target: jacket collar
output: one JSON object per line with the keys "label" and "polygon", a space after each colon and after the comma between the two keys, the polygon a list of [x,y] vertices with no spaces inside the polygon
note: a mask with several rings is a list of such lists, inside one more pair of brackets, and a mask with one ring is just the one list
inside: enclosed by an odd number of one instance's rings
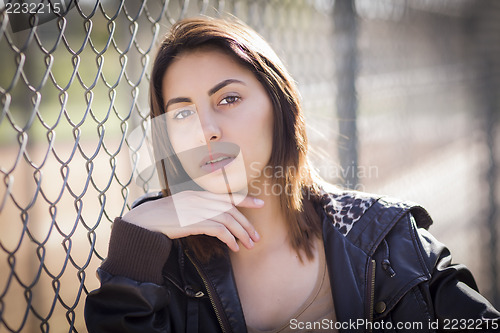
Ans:
{"label": "jacket collar", "polygon": [[[323,194],[322,205],[316,209],[321,218],[326,258],[330,279],[333,300],[338,321],[344,323],[359,319],[372,320],[374,303],[382,301],[387,305],[385,313],[376,315],[380,318],[387,313],[407,291],[422,281],[429,278],[429,272],[418,256],[418,243],[416,239],[415,225],[411,223],[408,213],[410,212],[417,217],[417,227],[429,228],[432,221],[424,209],[411,203],[405,203],[387,198],[379,198],[358,192],[329,192]],[[389,248],[386,239],[392,230],[394,235],[388,239],[397,250],[391,257],[395,268],[389,266],[393,273],[388,273],[381,262],[390,263]],[[358,202],[355,206],[362,207],[362,212],[351,207],[357,214],[350,214],[346,209],[346,203],[355,202],[359,199],[365,203]]]}
{"label": "jacket collar", "polygon": [[336,228],[335,228],[326,214],[323,214],[322,220],[324,248],[330,282],[333,301],[335,307],[336,317],[339,322],[349,322],[349,320],[356,318],[364,318],[364,310],[363,305],[365,300],[366,288],[366,281],[368,257],[364,252],[347,240],[345,236]]}

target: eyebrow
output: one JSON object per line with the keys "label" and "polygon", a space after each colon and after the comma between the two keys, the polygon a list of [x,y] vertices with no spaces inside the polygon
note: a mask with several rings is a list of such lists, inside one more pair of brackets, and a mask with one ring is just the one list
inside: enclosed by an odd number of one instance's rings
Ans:
{"label": "eyebrow", "polygon": [[168,107],[173,104],[180,103],[190,103],[193,101],[189,98],[183,97],[176,97],[178,98],[173,98],[168,101],[165,107],[165,110],[168,110]]}
{"label": "eyebrow", "polygon": [[208,95],[210,96],[214,94],[221,89],[228,85],[233,83],[237,83],[241,84],[246,85],[244,82],[236,79],[227,79],[219,83],[212,88],[208,91]]}
{"label": "eyebrow", "polygon": [[[208,95],[211,96],[221,89],[228,85],[235,83],[246,85],[243,81],[235,79],[227,79],[217,84],[212,88],[208,91]],[[166,110],[168,110],[168,107],[173,104],[180,103],[192,103],[192,99],[185,97],[178,97],[170,99],[166,104],[165,109]]]}

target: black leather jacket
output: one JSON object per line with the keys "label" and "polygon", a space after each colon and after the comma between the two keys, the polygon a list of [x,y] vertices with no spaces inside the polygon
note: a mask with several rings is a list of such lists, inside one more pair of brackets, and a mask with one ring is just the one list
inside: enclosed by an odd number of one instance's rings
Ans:
{"label": "black leather jacket", "polygon": [[[356,191],[342,194],[325,193],[321,205],[317,204],[317,213],[321,216],[324,245],[337,323],[322,322],[321,331],[327,332],[335,327],[341,332],[432,332],[455,329],[463,331],[500,332],[500,313],[484,298],[479,294],[472,275],[463,265],[451,264],[451,255],[445,246],[434,239],[426,230],[432,223],[426,211],[418,206],[382,198],[369,197]],[[166,238],[171,246],[168,254],[160,253],[166,259],[160,279],[144,278],[140,282],[127,277],[127,273],[112,265],[103,265],[99,271],[101,288],[88,294],[84,314],[89,332],[246,332],[246,326],[228,255],[214,259],[204,265],[177,241],[171,241]],[[138,247],[139,242],[127,240],[131,251],[147,251]],[[113,260],[113,239],[112,235],[108,260]],[[160,256],[149,248],[147,256]],[[295,322],[294,328],[304,327]]]}

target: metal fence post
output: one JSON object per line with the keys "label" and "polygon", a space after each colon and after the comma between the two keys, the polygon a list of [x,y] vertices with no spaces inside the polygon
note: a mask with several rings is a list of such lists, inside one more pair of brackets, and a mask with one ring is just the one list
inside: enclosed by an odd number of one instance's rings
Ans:
{"label": "metal fence post", "polygon": [[339,126],[338,141],[338,153],[340,165],[344,177],[343,181],[346,188],[355,188],[358,183],[357,171],[358,163],[358,148],[356,115],[357,113],[356,80],[358,66],[357,43],[357,22],[355,9],[353,0],[336,0],[333,12],[337,78],[337,91],[336,100],[337,114]]}

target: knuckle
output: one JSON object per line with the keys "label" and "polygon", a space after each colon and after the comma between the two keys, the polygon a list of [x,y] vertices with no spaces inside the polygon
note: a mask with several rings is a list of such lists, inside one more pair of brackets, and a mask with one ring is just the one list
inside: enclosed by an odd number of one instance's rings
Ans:
{"label": "knuckle", "polygon": [[224,226],[220,224],[216,224],[218,225],[214,226],[214,233],[217,235],[222,235],[226,233],[227,232],[227,228]]}
{"label": "knuckle", "polygon": [[223,215],[222,213],[222,218],[224,222],[225,225],[232,224],[234,222],[234,218],[229,214],[228,213],[224,213]]}
{"label": "knuckle", "polygon": [[226,211],[232,215],[238,215],[239,213],[239,212],[236,207],[232,206]]}

